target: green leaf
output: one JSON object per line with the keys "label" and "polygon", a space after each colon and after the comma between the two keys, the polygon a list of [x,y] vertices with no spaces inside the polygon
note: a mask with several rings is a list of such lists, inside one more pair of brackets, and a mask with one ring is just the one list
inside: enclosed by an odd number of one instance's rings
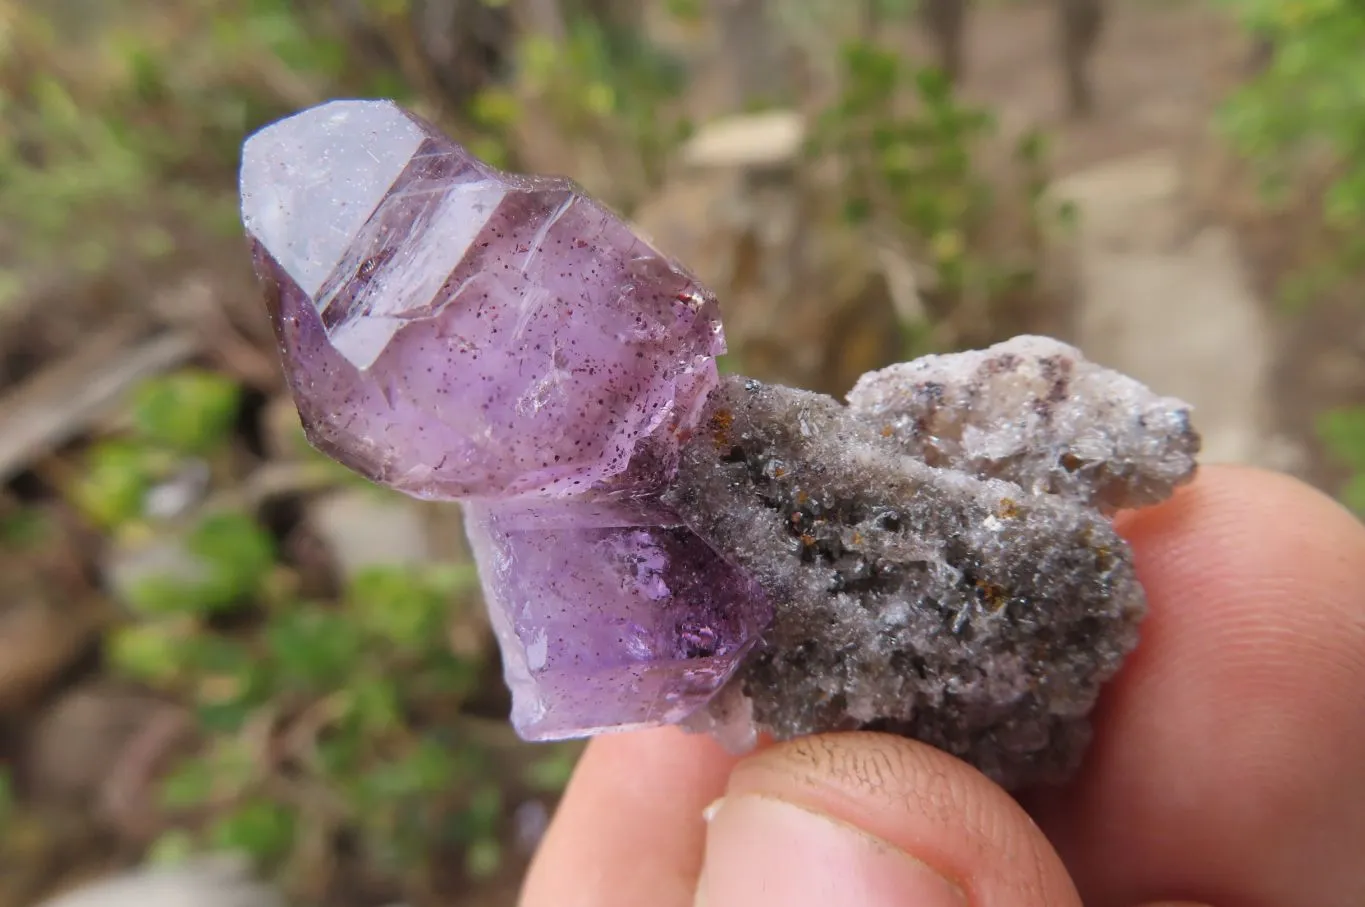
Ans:
{"label": "green leaf", "polygon": [[579,748],[566,748],[536,760],[527,767],[525,774],[525,782],[532,788],[538,791],[548,793],[558,793],[564,789],[571,777],[579,754]]}
{"label": "green leaf", "polygon": [[106,441],[95,446],[86,454],[83,472],[71,490],[74,505],[91,521],[106,529],[114,529],[142,516],[144,498],[153,481],[153,466],[149,453],[140,446],[120,441]]}
{"label": "green leaf", "polygon": [[495,784],[487,783],[475,788],[462,815],[462,823],[465,830],[466,840],[476,840],[494,835],[503,810],[503,795],[501,789]]}
{"label": "green leaf", "polygon": [[24,550],[39,546],[51,539],[55,530],[54,523],[49,515],[35,508],[25,508],[0,516],[0,547],[16,550]]}
{"label": "green leaf", "polygon": [[206,610],[228,606],[256,592],[275,563],[275,545],[272,537],[250,517],[242,514],[224,512],[206,517],[187,539],[187,547],[194,554],[202,558],[209,567],[210,576],[197,593]]}
{"label": "green leaf", "polygon": [[514,92],[506,88],[500,87],[485,89],[476,95],[471,106],[471,115],[480,125],[495,129],[506,129],[515,125],[523,115],[522,104]]}
{"label": "green leaf", "polygon": [[173,810],[190,809],[207,803],[214,794],[214,780],[212,767],[208,762],[200,760],[185,760],[176,766],[161,782],[160,797],[162,805]]}
{"label": "green leaf", "polygon": [[363,649],[363,634],[355,622],[343,613],[316,606],[300,605],[273,618],[264,632],[271,661],[278,671],[280,684],[321,692],[342,688],[354,674]]}
{"label": "green leaf", "polygon": [[191,693],[199,722],[206,733],[226,735],[235,734],[258,708],[279,695],[279,679],[273,665],[262,658],[247,641],[203,630],[182,642],[180,656],[184,666],[182,682],[192,681]]}
{"label": "green leaf", "polygon": [[154,687],[166,688],[179,678],[184,668],[184,637],[171,624],[157,622],[143,622],[116,628],[106,635],[103,648],[110,665],[119,674]]}
{"label": "green leaf", "polygon": [[1341,498],[1344,504],[1358,514],[1365,516],[1365,472],[1354,475],[1348,482],[1342,491]]}
{"label": "green leaf", "polygon": [[129,586],[125,593],[132,607],[143,615],[203,615],[229,610],[245,602],[258,593],[275,563],[275,548],[273,538],[250,517],[238,513],[223,512],[207,516],[185,537],[181,558],[173,569],[143,577]]}
{"label": "green leaf", "polygon": [[927,102],[933,104],[945,104],[951,102],[953,87],[951,82],[943,71],[935,67],[926,67],[918,71],[915,76],[915,84],[920,95]]}
{"label": "green leaf", "polygon": [[403,710],[396,680],[389,678],[355,677],[342,692],[345,715],[354,721],[358,733],[377,739],[397,728],[401,728],[403,721]]}
{"label": "green leaf", "polygon": [[447,749],[434,741],[422,739],[400,758],[375,767],[365,780],[369,795],[382,801],[399,799],[427,794],[437,794],[449,791],[455,783],[457,764]]}
{"label": "green leaf", "polygon": [[243,804],[215,821],[209,831],[209,841],[214,848],[222,851],[246,853],[260,863],[270,864],[284,857],[293,845],[295,830],[294,816],[282,803],[259,800]]}
{"label": "green leaf", "polygon": [[444,649],[443,632],[453,604],[457,599],[470,593],[477,587],[477,574],[471,564],[438,567],[376,566],[360,571],[349,584],[347,598],[350,609],[365,632],[403,651],[422,652],[437,648]]}
{"label": "green leaf", "polygon": [[1357,472],[1365,472],[1365,407],[1354,407],[1329,411],[1318,418],[1318,433],[1329,453]]}
{"label": "green leaf", "polygon": [[1022,161],[1030,165],[1038,165],[1045,157],[1048,150],[1048,135],[1037,129],[1029,129],[1018,141],[1015,150],[1015,155]]}
{"label": "green leaf", "polygon": [[223,376],[209,372],[189,370],[145,382],[134,395],[133,414],[136,427],[143,438],[186,454],[205,454],[225,443],[233,428],[241,403],[241,391],[237,384]]}
{"label": "green leaf", "polygon": [[868,199],[855,196],[845,198],[843,214],[844,218],[849,224],[856,225],[867,222],[872,216],[872,204]]}

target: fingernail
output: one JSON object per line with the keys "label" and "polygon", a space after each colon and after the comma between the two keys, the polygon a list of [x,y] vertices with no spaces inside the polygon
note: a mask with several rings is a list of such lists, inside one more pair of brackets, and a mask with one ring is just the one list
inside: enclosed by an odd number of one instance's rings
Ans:
{"label": "fingernail", "polygon": [[841,907],[968,907],[964,891],[936,870],[894,846],[851,825],[778,799],[749,795],[720,801],[710,818],[704,863],[697,898],[708,907],[817,907]]}

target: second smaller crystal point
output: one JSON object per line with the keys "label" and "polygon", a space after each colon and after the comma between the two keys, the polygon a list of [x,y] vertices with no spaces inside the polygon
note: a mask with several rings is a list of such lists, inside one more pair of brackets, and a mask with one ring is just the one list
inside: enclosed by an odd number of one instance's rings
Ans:
{"label": "second smaller crystal point", "polygon": [[529,739],[553,739],[681,722],[706,704],[731,677],[773,618],[767,593],[745,572],[722,557],[668,508],[650,500],[558,500],[517,504],[470,503],[466,508],[466,527],[482,578],[485,597],[504,657],[504,672],[513,693],[513,723]]}
{"label": "second smaller crystal point", "polygon": [[503,174],[389,101],[338,101],[308,110],[259,131],[243,149],[242,210],[291,388],[308,436],[319,449],[372,480],[424,499],[461,499],[522,736],[544,740],[675,722],[712,732],[741,749],[763,730],[777,737],[865,727],[909,735],[954,753],[1008,786],[1065,777],[1080,759],[1096,694],[1134,645],[1145,602],[1127,547],[1107,519],[1117,509],[1156,503],[1193,475],[1198,442],[1186,406],[1085,360],[1076,349],[1046,338],[1022,337],[983,351],[930,357],[864,375],[844,405],[828,397],[716,374],[715,356],[725,349],[714,295],[569,181]]}

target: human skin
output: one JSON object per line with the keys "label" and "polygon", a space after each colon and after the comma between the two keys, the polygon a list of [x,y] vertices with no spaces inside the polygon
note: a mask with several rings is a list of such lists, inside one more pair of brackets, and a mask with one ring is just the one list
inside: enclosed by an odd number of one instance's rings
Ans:
{"label": "human skin", "polygon": [[1119,518],[1151,602],[1142,643],[1104,694],[1095,714],[1096,739],[1077,778],[1063,788],[1027,791],[1015,799],[955,758],[913,741],[872,733],[830,734],[767,747],[739,761],[707,739],[668,729],[599,738],[588,747],[526,880],[521,907],[804,907],[936,907],[956,904],[965,907],[1130,907],[1181,902],[1227,907],[1359,907],[1365,903],[1365,528],[1329,498],[1291,479],[1246,468],[1208,467],[1170,502]]}

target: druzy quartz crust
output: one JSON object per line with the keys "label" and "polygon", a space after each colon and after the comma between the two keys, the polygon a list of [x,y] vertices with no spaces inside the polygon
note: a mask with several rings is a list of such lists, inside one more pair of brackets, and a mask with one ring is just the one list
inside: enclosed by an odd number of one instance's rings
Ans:
{"label": "druzy quartz crust", "polygon": [[321,450],[369,479],[423,499],[460,500],[513,699],[513,723],[527,739],[553,739],[670,723],[715,733],[736,750],[762,731],[779,738],[839,729],[875,729],[912,736],[957,754],[1008,786],[1066,777],[1081,758],[1095,695],[1135,645],[1145,602],[1127,547],[1108,520],[1117,509],[1157,503],[1193,475],[1198,444],[1186,406],[1085,360],[1076,349],[1048,338],[1020,337],[986,350],[925,358],[864,375],[846,401],[716,373],[724,343],[716,297],[691,275],[567,180],[503,174],[389,101],[336,101],[305,111],[257,132],[243,148],[242,213],[290,385],[309,439]]}

